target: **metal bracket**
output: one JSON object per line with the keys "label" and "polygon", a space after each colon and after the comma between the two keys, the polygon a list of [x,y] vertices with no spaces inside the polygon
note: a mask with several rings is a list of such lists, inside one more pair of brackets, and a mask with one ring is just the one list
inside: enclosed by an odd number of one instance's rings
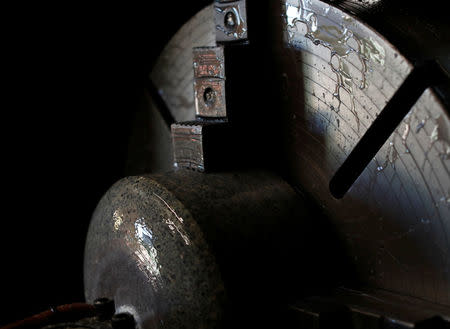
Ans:
{"label": "metal bracket", "polygon": [[[198,47],[193,49],[193,60],[194,80],[193,85],[196,121],[176,123],[171,125],[172,140],[174,152],[174,167],[181,167],[203,172],[213,168],[221,167],[230,160],[228,156],[231,148],[229,142],[233,137],[233,131],[228,121],[226,93],[225,52],[223,45],[212,47]],[[247,17],[245,0],[234,1],[224,0],[216,0],[214,4],[214,15],[216,26],[216,43],[232,43],[228,48],[233,49],[232,53],[236,52],[240,54],[240,45],[247,45]]]}
{"label": "metal bracket", "polygon": [[246,40],[248,37],[247,14],[246,9],[246,0],[234,1],[221,1],[216,1],[214,5],[214,10],[216,30],[216,41],[220,43],[222,42],[239,41]]}
{"label": "metal bracket", "polygon": [[192,121],[173,124],[171,127],[174,153],[174,165],[178,168],[186,168],[202,172],[217,168],[224,167],[226,163],[230,161],[230,152],[231,146],[225,143],[232,137],[229,125],[226,121]]}
{"label": "metal bracket", "polygon": [[194,95],[196,114],[198,117],[213,118],[225,118],[227,115],[226,111],[225,88],[225,74],[224,51],[223,47],[204,47],[194,48],[193,52],[194,64],[193,62],[194,72]]}
{"label": "metal bracket", "polygon": [[171,125],[172,140],[174,152],[174,163],[175,167],[182,167],[189,168],[200,171],[205,171],[205,158],[203,152],[203,136],[202,134],[203,126],[195,122],[185,122],[183,123],[176,123]]}

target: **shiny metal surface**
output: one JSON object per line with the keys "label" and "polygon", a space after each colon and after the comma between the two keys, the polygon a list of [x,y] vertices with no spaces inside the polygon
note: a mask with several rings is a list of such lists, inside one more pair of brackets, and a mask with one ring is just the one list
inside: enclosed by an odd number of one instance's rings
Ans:
{"label": "shiny metal surface", "polygon": [[[93,216],[88,235],[85,254],[84,277],[86,298],[89,303],[101,295],[115,300],[116,312],[132,313],[141,328],[215,328],[221,325],[234,328],[271,327],[278,322],[276,310],[280,303],[301,295],[324,290],[335,284],[343,275],[339,269],[331,278],[326,268],[344,264],[338,243],[328,229],[327,225],[288,184],[276,176],[267,172],[206,174],[185,170],[170,173],[124,178],[113,186],[101,200]],[[314,238],[318,234],[327,239],[326,248]],[[324,257],[330,257],[329,261],[323,262]]]}
{"label": "shiny metal surface", "polygon": [[427,90],[384,145],[344,198],[338,201],[332,197],[328,189],[328,183],[343,161],[411,70],[411,64],[385,39],[353,17],[320,1],[287,1],[281,4],[284,35],[279,55],[281,74],[286,82],[284,113],[286,125],[286,156],[292,181],[308,190],[322,205],[344,239],[362,280],[368,285],[419,297],[441,304],[450,304],[450,221],[450,209],[449,138],[450,120],[441,103],[432,90]]}
{"label": "shiny metal surface", "polygon": [[199,47],[193,49],[194,55],[193,63],[194,73],[194,87],[195,109],[196,116],[214,118],[223,118],[227,116],[226,110],[225,79],[225,72],[224,47]]}
{"label": "shiny metal surface", "polygon": [[216,37],[217,42],[241,41],[246,39],[248,36],[248,31],[246,7],[246,0],[235,0],[237,1],[219,2],[215,2],[214,7],[214,17]]}
{"label": "shiny metal surface", "polygon": [[214,259],[200,229],[190,213],[168,190],[153,180],[145,177],[130,177],[117,182],[101,200],[91,222],[85,251],[85,291],[87,301],[91,302],[101,295],[115,300],[116,313],[125,312],[133,314],[140,328],[214,328],[220,320],[224,288]]}

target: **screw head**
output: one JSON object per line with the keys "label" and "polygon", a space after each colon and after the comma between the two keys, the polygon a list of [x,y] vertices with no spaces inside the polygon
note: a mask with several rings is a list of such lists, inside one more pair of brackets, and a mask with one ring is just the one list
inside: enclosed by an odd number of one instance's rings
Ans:
{"label": "screw head", "polygon": [[118,313],[112,316],[111,320],[111,324],[113,329],[133,329],[137,326],[136,325],[133,315],[129,313],[125,312],[123,313]]}
{"label": "screw head", "polygon": [[211,87],[207,87],[204,91],[203,98],[206,105],[210,106],[214,105],[214,104],[216,100],[216,93]]}
{"label": "screw head", "polygon": [[93,305],[94,307],[97,312],[97,316],[101,319],[110,319],[113,315],[115,311],[115,306],[114,301],[108,298],[104,297],[101,298],[96,298],[98,299],[94,300]]}
{"label": "screw head", "polygon": [[236,16],[234,12],[230,11],[226,13],[224,17],[224,24],[226,28],[230,30],[234,30],[236,28],[237,22]]}

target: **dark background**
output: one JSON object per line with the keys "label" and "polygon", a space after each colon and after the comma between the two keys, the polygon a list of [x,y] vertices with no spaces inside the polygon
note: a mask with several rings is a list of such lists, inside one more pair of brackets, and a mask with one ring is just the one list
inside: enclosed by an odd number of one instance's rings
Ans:
{"label": "dark background", "polygon": [[52,305],[84,301],[82,276],[84,241],[91,215],[102,194],[118,179],[123,176],[130,123],[144,89],[144,79],[150,71],[155,59],[171,36],[195,13],[210,2],[206,0],[186,1],[167,1],[150,1],[138,8],[113,7],[109,4],[99,8],[77,5],[13,8],[3,11],[8,20],[2,52],[10,55],[3,63],[11,76],[6,79],[8,88],[2,92],[9,99],[2,112],[2,155],[3,169],[1,213],[0,271],[1,297],[0,325],[46,310]]}

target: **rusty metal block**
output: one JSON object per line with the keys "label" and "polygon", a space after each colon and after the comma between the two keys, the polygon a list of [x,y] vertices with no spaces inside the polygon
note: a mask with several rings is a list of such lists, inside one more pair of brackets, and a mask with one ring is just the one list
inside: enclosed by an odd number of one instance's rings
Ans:
{"label": "rusty metal block", "polygon": [[226,109],[225,88],[225,80],[216,78],[204,78],[200,79],[194,79],[194,97],[195,103],[196,115],[202,117],[206,117],[225,118],[227,115]]}
{"label": "rusty metal block", "polygon": [[174,153],[174,163],[175,167],[180,167],[189,168],[200,171],[205,171],[202,128],[204,127],[202,125],[196,122],[186,122],[182,123],[172,124],[171,128]]}
{"label": "rusty metal block", "polygon": [[248,34],[246,6],[246,1],[244,0],[230,2],[228,1],[222,1],[214,3],[216,31],[216,41],[220,43],[221,42],[240,41],[248,39]]}
{"label": "rusty metal block", "polygon": [[224,48],[220,46],[216,47],[204,47],[194,48],[193,53],[194,81],[194,95],[196,115],[200,117],[211,118],[223,118],[227,116],[226,110],[225,93],[225,75]]}
{"label": "rusty metal block", "polygon": [[194,79],[211,77],[225,79],[224,49],[220,46],[216,47],[198,47],[193,49],[193,59]]}
{"label": "rusty metal block", "polygon": [[197,121],[177,123],[171,126],[174,155],[174,161],[175,167],[186,168],[202,172],[209,171],[222,168],[227,166],[228,162],[232,161],[232,147],[235,143],[233,137],[233,133],[231,128],[227,121],[222,120],[204,121]]}

